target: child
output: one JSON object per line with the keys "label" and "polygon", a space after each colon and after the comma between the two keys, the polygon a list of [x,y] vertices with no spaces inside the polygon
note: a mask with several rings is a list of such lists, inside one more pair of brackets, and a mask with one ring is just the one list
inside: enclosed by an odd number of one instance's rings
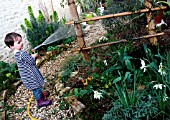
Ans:
{"label": "child", "polygon": [[37,67],[35,61],[36,56],[37,58],[37,54],[34,54],[30,55],[26,53],[26,52],[22,50],[23,46],[22,37],[20,34],[12,32],[7,34],[4,41],[7,46],[14,51],[14,54],[15,58],[18,68],[22,81],[24,85],[28,90],[32,90],[34,97],[35,101],[36,99],[37,101],[38,108],[45,106],[46,106],[50,105],[52,101],[50,100],[45,100],[46,96],[48,97],[49,95],[49,93],[46,93],[46,95],[43,95],[42,88],[42,87],[44,83],[44,79]]}

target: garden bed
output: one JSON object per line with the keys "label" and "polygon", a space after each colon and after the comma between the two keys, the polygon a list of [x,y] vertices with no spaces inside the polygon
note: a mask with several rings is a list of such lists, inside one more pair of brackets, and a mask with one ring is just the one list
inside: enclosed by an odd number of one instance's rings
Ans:
{"label": "garden bed", "polygon": [[[155,46],[150,43],[149,39],[138,39],[127,43],[123,43],[106,47],[92,49],[92,50],[88,52],[90,57],[90,61],[83,62],[83,59],[79,56],[75,56],[69,59],[66,63],[62,70],[64,71],[61,80],[65,86],[71,87],[73,93],[86,107],[81,114],[79,118],[86,119],[102,119],[100,118],[107,119],[111,118],[120,119],[126,117],[126,119],[139,118],[145,119],[147,115],[151,119],[156,119],[163,116],[166,118],[170,118],[169,114],[170,112],[167,108],[169,107],[168,102],[166,103],[162,102],[161,104],[166,104],[166,109],[162,108],[153,100],[156,100],[155,89],[154,85],[161,83],[162,84],[166,84],[167,91],[169,91],[168,83],[165,82],[165,80],[162,81],[158,71],[160,67],[160,62],[165,62],[161,64],[169,66],[165,59],[167,59],[169,59],[167,55],[170,49],[169,38],[170,32],[169,28],[170,24],[170,20],[168,16],[165,20],[168,26],[164,26],[157,28],[157,32],[162,32],[166,33],[162,36],[158,37],[158,46]],[[147,33],[146,28],[146,24],[139,24],[141,29],[134,34],[140,38],[141,34]],[[142,66],[141,59],[147,62],[149,74],[145,73],[139,68]],[[98,91],[104,95],[100,100],[93,97],[94,91]],[[120,32],[117,37],[120,38],[125,34]],[[152,97],[153,101],[148,98],[149,94],[154,94]],[[73,77],[68,77],[73,73],[78,73]],[[130,34],[134,32],[128,30],[126,34]],[[146,114],[142,113],[149,110],[150,114],[146,113]],[[150,104],[150,107],[144,105],[146,104]],[[139,78],[135,82],[136,77],[140,77]],[[140,113],[138,108],[141,108],[141,113]],[[122,81],[123,79],[128,81],[124,82]],[[164,93],[169,96],[168,92]],[[109,42],[104,40],[101,42]],[[167,112],[163,115],[163,111]],[[169,67],[166,71],[169,72]],[[134,76],[138,74],[140,76]],[[91,80],[88,80],[90,76]],[[70,93],[67,94],[69,97]],[[163,55],[165,58],[163,60]],[[136,110],[139,114],[135,112]],[[112,39],[112,36],[109,37]],[[105,64],[107,61],[107,65]],[[156,112],[156,114],[153,113]]]}

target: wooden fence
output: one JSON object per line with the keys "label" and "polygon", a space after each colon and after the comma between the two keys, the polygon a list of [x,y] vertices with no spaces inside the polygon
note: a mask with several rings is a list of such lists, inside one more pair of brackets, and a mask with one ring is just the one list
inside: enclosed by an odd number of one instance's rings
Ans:
{"label": "wooden fence", "polygon": [[83,35],[82,28],[80,23],[84,22],[100,20],[101,19],[111,18],[116,17],[126,16],[134,14],[137,14],[146,13],[147,20],[148,26],[149,35],[139,37],[138,39],[145,38],[150,38],[150,42],[154,45],[157,45],[157,37],[162,35],[165,33],[156,33],[155,28],[155,23],[153,18],[152,17],[152,12],[157,11],[164,10],[168,8],[164,6],[160,7],[153,8],[152,4],[146,0],[145,1],[145,3],[146,9],[139,10],[134,12],[124,12],[115,14],[111,14],[102,16],[95,17],[81,20],[79,20],[79,18],[76,5],[75,4],[74,0],[68,0],[68,3],[71,15],[72,15],[73,21],[68,22],[65,24],[74,24],[74,29],[75,27],[76,34],[80,48],[74,51],[79,51],[81,50],[84,60],[89,60],[89,59],[88,55],[87,50],[94,48],[116,44],[122,42],[127,42],[127,40],[121,40],[114,42],[107,43],[103,44],[100,44],[95,46],[87,47],[86,46]]}

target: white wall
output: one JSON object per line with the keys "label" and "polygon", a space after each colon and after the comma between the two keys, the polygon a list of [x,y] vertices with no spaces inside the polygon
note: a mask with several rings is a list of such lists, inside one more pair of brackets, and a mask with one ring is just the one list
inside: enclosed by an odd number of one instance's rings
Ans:
{"label": "white wall", "polygon": [[[24,44],[24,50],[28,51],[30,48],[29,42],[26,40],[26,36],[25,35],[22,31],[20,27],[20,24],[24,24],[24,18],[30,19],[29,18],[28,10],[27,9],[29,5],[32,7],[35,17],[37,17],[38,13],[38,10],[41,9],[39,2],[40,4],[40,2],[46,6],[48,11],[49,16],[51,13],[52,15],[52,8],[50,3],[49,1],[51,0],[0,0],[0,40],[0,61],[9,62],[7,63],[12,63],[16,60],[14,60],[12,51],[7,47],[5,46],[4,42],[4,38],[7,33],[11,32],[15,32],[19,33],[23,36]],[[60,3],[61,0],[52,0],[53,5],[54,9],[55,10],[57,11],[59,18],[61,18],[65,15],[68,21],[72,19],[71,18],[70,12],[68,6],[65,6],[65,9],[61,8]]]}

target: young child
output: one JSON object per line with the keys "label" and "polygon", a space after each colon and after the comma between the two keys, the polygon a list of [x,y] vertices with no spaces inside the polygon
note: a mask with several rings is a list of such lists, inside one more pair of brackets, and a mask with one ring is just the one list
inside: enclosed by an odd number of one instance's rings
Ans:
{"label": "young child", "polygon": [[32,90],[34,97],[35,101],[36,99],[37,101],[38,108],[45,106],[46,106],[50,105],[52,101],[50,100],[43,99],[49,96],[49,92],[43,94],[42,87],[44,84],[44,79],[36,65],[35,59],[37,56],[37,54],[34,54],[30,55],[26,53],[26,52],[22,50],[23,46],[22,36],[20,34],[13,32],[7,34],[4,41],[7,46],[14,51],[14,54],[15,58],[18,68],[22,81],[24,85],[28,90]]}

